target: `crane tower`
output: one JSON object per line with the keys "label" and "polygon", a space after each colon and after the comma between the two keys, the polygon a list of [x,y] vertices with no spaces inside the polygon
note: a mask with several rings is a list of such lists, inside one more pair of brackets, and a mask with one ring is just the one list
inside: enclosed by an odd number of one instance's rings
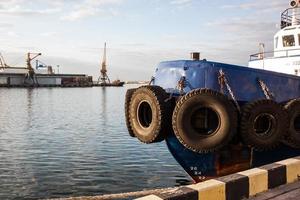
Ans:
{"label": "crane tower", "polygon": [[101,66],[100,75],[98,79],[98,84],[101,83],[101,84],[105,84],[110,83],[110,80],[107,74],[107,70],[106,57],[106,42],[104,45],[104,51],[103,58]]}

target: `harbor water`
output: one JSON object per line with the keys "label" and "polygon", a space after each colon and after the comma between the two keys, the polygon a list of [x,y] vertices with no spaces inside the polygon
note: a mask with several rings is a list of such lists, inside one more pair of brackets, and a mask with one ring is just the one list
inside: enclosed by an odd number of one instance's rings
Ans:
{"label": "harbor water", "polygon": [[127,87],[122,88],[50,88],[28,89],[0,89],[0,195],[0,199],[36,199],[87,196],[125,192],[189,184],[191,180],[170,154],[164,142],[152,145],[145,145],[128,135],[124,118],[124,97]]}

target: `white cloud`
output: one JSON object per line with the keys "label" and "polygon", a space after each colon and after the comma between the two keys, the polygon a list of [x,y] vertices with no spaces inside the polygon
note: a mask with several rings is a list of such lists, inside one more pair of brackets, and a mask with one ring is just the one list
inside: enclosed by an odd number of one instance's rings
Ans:
{"label": "white cloud", "polygon": [[105,16],[114,16],[118,14],[118,12],[114,9],[109,6],[119,5],[123,0],[84,0],[86,1],[81,1],[81,3],[75,6],[74,7],[71,12],[63,16],[61,19],[70,21],[74,21],[85,18],[98,15]]}
{"label": "white cloud", "polygon": [[[60,8],[56,7],[44,8],[34,8],[34,5],[42,1],[26,0],[28,1],[22,0],[12,0],[8,1],[4,0],[0,0],[0,14],[5,15],[12,15],[16,16],[21,15],[38,15],[51,14],[56,13],[60,11]],[[47,0],[42,3],[49,5],[49,2],[52,2]]]}
{"label": "white cloud", "polygon": [[270,12],[282,11],[282,9],[286,7],[286,9],[289,5],[287,1],[278,0],[274,0],[265,2],[263,2],[260,0],[253,0],[243,3],[237,4],[233,4],[223,5],[222,8],[229,9],[254,9],[258,11],[259,12]]}
{"label": "white cloud", "polygon": [[172,0],[170,3],[174,5],[185,5],[190,3],[194,0]]}
{"label": "white cloud", "polygon": [[58,33],[56,32],[42,32],[44,33],[40,33],[40,36],[46,37],[50,37],[57,36]]}
{"label": "white cloud", "polygon": [[[0,15],[20,16],[41,15],[48,15],[52,14],[61,15],[60,19],[66,20],[73,21],[84,18],[97,15],[106,16],[114,16],[119,13],[112,7],[118,5],[124,1],[122,0],[9,0],[11,1],[4,0],[0,0]],[[64,13],[60,12],[64,9]]]}
{"label": "white cloud", "polygon": [[10,32],[7,32],[7,35],[10,37],[18,37],[20,36],[16,33],[12,31],[8,31]]}
{"label": "white cloud", "polygon": [[0,23],[0,29],[5,29],[14,27],[14,25],[10,23]]}
{"label": "white cloud", "polygon": [[248,1],[247,2],[233,5],[226,5],[221,7],[224,9],[231,9],[235,10],[239,9],[251,11],[249,12],[244,12],[243,17],[236,15],[236,17],[218,18],[206,24],[210,30],[220,34],[215,34],[216,39],[216,43],[213,48],[214,52],[210,52],[223,61],[245,65],[249,55],[258,51],[258,44],[261,42],[266,44],[267,51],[273,51],[273,38],[275,33],[279,30],[277,25],[280,19],[278,14],[278,18],[274,18],[274,15],[288,7],[287,1],[285,3],[281,0],[275,0],[263,4],[261,1],[256,0]]}

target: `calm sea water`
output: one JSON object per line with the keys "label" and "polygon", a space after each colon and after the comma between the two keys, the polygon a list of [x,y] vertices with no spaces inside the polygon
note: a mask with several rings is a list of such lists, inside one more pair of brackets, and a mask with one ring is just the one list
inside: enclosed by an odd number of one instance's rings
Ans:
{"label": "calm sea water", "polygon": [[176,162],[168,151],[165,143],[150,145],[144,145],[128,135],[124,119],[124,97],[127,87],[123,88],[82,88],[0,89],[0,199],[34,199],[106,194],[175,186],[188,183],[190,179]]}

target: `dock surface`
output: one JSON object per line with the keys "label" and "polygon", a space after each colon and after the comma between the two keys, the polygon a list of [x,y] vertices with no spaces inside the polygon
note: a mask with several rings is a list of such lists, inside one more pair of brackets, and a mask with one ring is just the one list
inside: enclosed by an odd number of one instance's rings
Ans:
{"label": "dock surface", "polygon": [[[137,199],[142,200],[178,200],[216,200],[214,199],[223,200],[240,200],[252,198],[268,199],[300,199],[300,157],[296,157],[263,166],[245,171],[214,179],[213,179],[193,185],[181,187],[174,190],[163,192],[159,194],[150,195]],[[265,195],[265,197],[257,195]]]}
{"label": "dock surface", "polygon": [[259,194],[255,197],[250,198],[250,200],[290,200],[296,200],[300,199],[300,182],[296,182],[291,184],[285,185],[279,187],[264,193]]}

